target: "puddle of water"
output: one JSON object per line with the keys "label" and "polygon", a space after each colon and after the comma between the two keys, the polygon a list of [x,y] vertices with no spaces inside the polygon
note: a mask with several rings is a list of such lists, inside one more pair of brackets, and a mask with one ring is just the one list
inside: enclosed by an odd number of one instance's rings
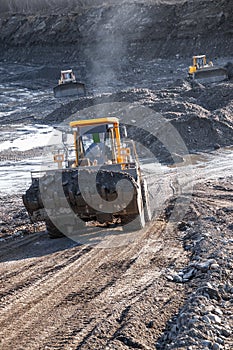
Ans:
{"label": "puddle of water", "polygon": [[46,157],[36,157],[32,159],[26,159],[22,161],[17,162],[9,161],[5,162],[1,162],[0,167],[0,193],[8,194],[21,193],[23,194],[30,185],[31,183],[31,171],[42,171],[42,163],[43,165],[47,164],[47,167],[50,168],[55,167],[54,163],[52,163],[52,159],[49,155]]}
{"label": "puddle of water", "polygon": [[12,131],[3,131],[1,134],[0,147],[0,151],[9,150],[25,151],[30,150],[34,148],[61,144],[62,136],[61,132],[57,130],[50,126],[44,125],[29,125],[27,126],[21,126],[16,128],[12,128]]}
{"label": "puddle of water", "polygon": [[52,89],[46,88],[42,88],[34,89],[26,87],[22,87],[13,82],[5,83],[0,84],[0,118],[10,116],[11,114],[30,113],[34,106],[41,103],[53,100],[54,98]]}
{"label": "puddle of water", "polygon": [[[9,127],[4,127],[0,128],[0,151],[10,152],[11,157],[15,150],[18,152],[29,151],[39,147],[44,149],[44,153],[43,156],[35,157],[30,156],[26,159],[19,161],[12,161],[6,160],[0,162],[0,193],[10,194],[19,192],[23,193],[29,186],[31,182],[31,171],[41,171],[46,168],[46,169],[57,168],[57,164],[53,163],[53,156],[52,152],[62,147],[62,135],[61,131],[57,130],[50,126],[44,125],[23,125],[19,124],[17,125],[13,125],[9,131]],[[71,141],[69,137],[67,141]]]}

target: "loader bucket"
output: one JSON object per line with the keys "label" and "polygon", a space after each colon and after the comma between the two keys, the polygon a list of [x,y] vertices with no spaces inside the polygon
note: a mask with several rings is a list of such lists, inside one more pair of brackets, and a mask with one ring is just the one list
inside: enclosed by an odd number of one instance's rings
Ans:
{"label": "loader bucket", "polygon": [[196,71],[194,74],[194,79],[201,83],[209,83],[221,81],[229,79],[228,78],[227,70],[225,68],[217,67],[207,67],[209,68],[204,68]]}
{"label": "loader bucket", "polygon": [[85,88],[85,84],[78,82],[72,82],[70,83],[57,85],[53,90],[54,92],[54,96],[57,98],[71,96],[85,96],[86,93]]}
{"label": "loader bucket", "polygon": [[[49,236],[53,238],[59,237],[70,232],[74,234],[80,233],[85,233],[85,223],[89,221],[95,221],[100,223],[109,222],[115,219],[120,218],[123,224],[127,226],[131,231],[141,229],[144,224],[143,217],[140,216],[141,191],[139,191],[137,183],[135,179],[135,172],[132,168],[132,175],[126,172],[118,171],[113,171],[117,164],[109,166],[109,170],[89,169],[70,169],[54,170],[48,171],[39,178],[35,178],[29,188],[23,196],[23,201],[32,222],[45,221]],[[119,186],[119,181],[124,181],[124,191]],[[80,177],[85,180],[80,189]]]}

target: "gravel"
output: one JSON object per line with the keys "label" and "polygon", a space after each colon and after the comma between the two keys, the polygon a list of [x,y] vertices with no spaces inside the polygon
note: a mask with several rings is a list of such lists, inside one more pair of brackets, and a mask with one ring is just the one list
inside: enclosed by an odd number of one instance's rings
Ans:
{"label": "gravel", "polygon": [[[190,252],[190,263],[180,271],[176,272],[167,271],[166,278],[172,283],[183,283],[187,285],[188,293],[187,299],[177,315],[168,323],[167,328],[155,347],[159,349],[232,349],[233,343],[233,319],[232,315],[233,307],[233,276],[232,272],[233,262],[233,255],[232,234],[228,227],[233,218],[231,213],[229,216],[229,207],[224,208],[224,204],[231,205],[231,196],[225,194],[233,192],[232,181],[231,177],[226,184],[223,180],[219,182],[210,182],[195,189],[195,197],[203,200],[204,202],[193,200],[190,206],[190,211],[186,216],[183,222],[178,225],[179,232],[182,233],[182,237],[184,248]],[[212,215],[208,219],[203,216],[207,214],[207,211],[212,214],[219,210],[224,215],[219,215],[216,219],[215,224],[210,225]],[[216,209],[215,199],[223,197],[222,203],[218,202],[220,208]],[[205,191],[212,200],[208,201],[202,192]],[[193,222],[193,216],[197,218]]]}

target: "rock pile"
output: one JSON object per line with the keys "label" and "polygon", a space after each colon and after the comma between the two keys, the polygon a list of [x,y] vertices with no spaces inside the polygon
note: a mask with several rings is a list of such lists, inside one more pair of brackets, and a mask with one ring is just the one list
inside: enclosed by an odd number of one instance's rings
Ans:
{"label": "rock pile", "polygon": [[[166,330],[155,346],[158,350],[167,349],[184,349],[191,350],[208,349],[215,350],[226,349],[230,350],[233,346],[233,250],[232,225],[233,214],[233,210],[231,202],[231,194],[233,190],[231,178],[229,182],[223,186],[219,186],[213,182],[208,183],[205,190],[210,194],[216,198],[224,198],[221,205],[219,201],[217,209],[215,203],[204,200],[204,205],[200,200],[204,198],[202,193],[195,194],[191,205],[192,209],[187,215],[186,220],[179,224],[178,228],[183,240],[184,249],[190,252],[191,259],[190,264],[180,271],[167,271],[166,278],[173,283],[184,283],[187,287],[187,300],[176,315],[168,322]],[[207,209],[209,215],[204,214],[204,208]]]}
{"label": "rock pile", "polygon": [[[233,107],[233,95],[232,84],[228,82],[205,87],[201,90],[192,88],[190,83],[185,80],[177,80],[168,87],[160,90],[140,89],[139,88],[124,90],[119,92],[99,95],[94,97],[89,97],[67,103],[63,105],[47,116],[43,121],[49,124],[61,123],[68,116],[74,119],[79,119],[83,118],[83,110],[87,108],[99,105],[103,105],[103,111],[100,107],[96,107],[96,113],[105,113],[105,105],[117,102],[127,103],[147,107],[153,112],[150,119],[151,127],[152,134],[156,134],[157,126],[156,113],[159,113],[173,125],[179,133],[189,151],[193,152],[207,150],[211,150],[232,144],[233,128],[233,121],[232,117]],[[132,120],[123,115],[121,122],[130,125],[129,132],[129,136],[136,141],[145,141],[145,147],[149,143],[150,149],[160,160],[167,159],[168,155],[159,143],[147,136],[143,130],[137,128],[138,122],[132,127]],[[119,111],[116,110],[116,117],[122,116],[122,111],[119,103]]]}

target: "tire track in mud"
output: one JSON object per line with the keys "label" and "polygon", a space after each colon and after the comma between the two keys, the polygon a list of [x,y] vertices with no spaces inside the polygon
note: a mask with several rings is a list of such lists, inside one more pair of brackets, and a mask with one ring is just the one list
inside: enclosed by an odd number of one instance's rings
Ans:
{"label": "tire track in mud", "polygon": [[[44,323],[52,328],[56,325],[64,322],[64,320],[67,316],[67,310],[64,311],[64,314],[57,317],[53,310],[59,301],[63,299],[64,295],[68,294],[75,281],[75,272],[77,275],[77,267],[71,265],[67,266],[66,271],[62,271],[62,276],[61,276],[61,271],[51,279],[45,283],[40,284],[38,290],[28,291],[14,304],[15,313],[8,314],[5,319],[6,323],[5,334],[8,334],[8,338],[5,338],[4,349],[12,349],[12,343],[16,342],[19,335],[18,330],[19,324],[22,327],[21,332],[26,333],[21,343],[24,348],[33,348],[33,344],[30,345],[31,335],[30,337],[31,331],[36,329],[36,334],[34,334],[33,339],[37,338],[38,334],[42,332]],[[15,322],[15,317],[17,313],[17,322]],[[69,276],[69,270],[73,272]],[[89,256],[90,260],[94,258]],[[80,274],[80,267],[79,272]]]}
{"label": "tire track in mud", "polygon": [[[143,307],[144,299],[151,299],[156,289],[161,288],[161,299],[164,281],[162,277],[165,267],[173,261],[180,260],[183,253],[182,247],[175,242],[168,247],[168,238],[164,237],[165,222],[157,221],[147,226],[137,238],[134,243],[123,246],[104,249],[87,246],[75,247],[38,258],[29,259],[13,265],[11,280],[6,276],[4,300],[2,304],[1,329],[4,350],[16,348],[20,342],[20,348],[29,349],[98,349],[98,338],[96,334],[100,334],[99,350],[103,348],[107,343],[112,344],[116,342],[123,344],[129,321],[122,316],[130,307],[130,315],[138,312],[138,308]],[[25,250],[31,249],[28,239],[25,239]],[[19,249],[19,252],[23,247],[23,240]],[[16,249],[17,243],[10,246]],[[152,315],[145,317],[150,321]],[[164,324],[168,316],[164,315]],[[131,337],[137,339],[137,333]],[[17,272],[21,272],[17,279]]]}
{"label": "tire track in mud", "polygon": [[5,245],[2,246],[4,247],[0,248],[0,260],[3,260],[3,258],[8,256],[9,255],[11,251],[15,251],[16,248],[18,251],[21,246],[25,248],[25,246],[32,243],[32,242],[37,240],[39,236],[39,234],[34,234],[36,235],[31,235],[27,237],[23,238],[23,240],[21,241],[16,240],[16,241],[7,242],[5,247]]}
{"label": "tire track in mud", "polygon": [[[125,273],[129,271],[137,262],[138,255],[131,257],[128,261],[125,257],[125,251],[124,249],[118,257],[117,261],[109,262],[103,262],[99,267],[96,272],[99,271],[101,276],[110,274],[110,277],[108,281],[102,285],[99,280],[100,276],[97,274],[96,278],[92,279],[91,284],[87,283],[84,283],[83,288],[77,293],[72,293],[65,298],[60,306],[64,306],[71,304],[75,306],[79,305],[85,307],[81,311],[79,308],[78,321],[75,313],[70,317],[67,320],[62,326],[62,330],[60,329],[55,333],[52,334],[51,339],[54,339],[45,345],[50,349],[62,347],[63,349],[65,344],[67,345],[71,342],[72,346],[84,343],[88,337],[96,327],[96,321],[98,324],[100,318],[107,317],[110,311],[109,309],[104,306],[106,302],[106,298],[105,295],[109,293],[112,294],[111,290],[118,287],[114,286],[121,278],[125,279]],[[86,315],[88,310],[92,316],[88,319]],[[121,262],[120,255],[125,259]],[[73,339],[77,336],[78,340]],[[104,299],[105,303],[102,303]]]}
{"label": "tire track in mud", "polygon": [[[22,283],[18,284],[20,285],[16,285],[16,286],[12,291],[11,289],[9,294],[13,294],[13,298],[15,297],[16,299],[25,298],[24,291],[22,291],[23,296],[19,295],[19,291],[18,288],[19,286],[22,287]],[[44,283],[43,278],[41,282],[40,279],[44,276],[40,276],[40,278],[39,279],[37,275],[38,271],[38,267],[37,265],[35,271],[32,271],[34,276],[35,274],[36,276],[36,282],[37,281],[39,285],[39,289],[40,287],[42,291],[43,289],[42,283]],[[28,283],[25,285],[23,285],[24,289],[23,287],[24,290],[25,288],[27,293],[29,288],[30,289],[35,288],[35,285],[32,285],[35,281],[34,279],[32,280],[29,279]],[[75,256],[72,257],[72,256],[65,260],[63,264],[65,268],[69,260],[73,260],[75,264],[77,259],[77,258],[76,254]],[[13,304],[14,300],[10,299],[8,294],[8,302],[7,304],[14,305],[14,309],[15,307],[15,303]],[[49,279],[49,280],[53,279],[51,275],[47,275],[49,276],[46,276],[45,280]],[[45,263],[44,270],[44,275],[46,275],[47,274],[46,267],[47,266]],[[54,270],[55,273],[57,278],[57,265],[55,265]],[[25,244],[29,243],[28,242],[28,239],[25,239]],[[9,311],[8,309],[7,319],[8,321],[9,315]],[[17,310],[17,313],[19,313],[19,310]],[[30,274],[29,272],[29,276],[30,278]],[[77,254],[80,255],[80,253]],[[22,308],[25,309],[25,308],[26,307]],[[10,246],[12,245],[11,243]],[[94,258],[89,258],[92,259]],[[69,267],[70,269],[70,264]],[[56,286],[57,288],[57,283]],[[34,289],[33,292],[35,291]],[[30,290],[29,293],[30,295]],[[16,294],[14,293],[17,292]],[[28,290],[27,288],[28,286]]]}
{"label": "tire track in mud", "polygon": [[[23,269],[26,274],[21,275],[21,279],[19,284],[18,281],[18,271],[15,271],[13,276],[14,278],[8,284],[16,283],[13,288],[7,289],[7,285],[5,286],[6,290],[4,290],[4,286],[1,290],[0,295],[0,309],[5,307],[6,305],[4,301],[6,299],[8,304],[12,304],[16,298],[20,298],[21,293],[23,293],[25,289],[31,286],[35,287],[42,282],[44,282],[48,279],[51,279],[57,272],[76,261],[85,254],[89,252],[91,248],[84,248],[79,252],[69,258],[65,258],[54,266],[54,258],[50,259],[46,262],[47,266],[41,266],[44,265],[44,260],[42,259],[38,262],[33,263],[29,266],[25,266]],[[15,295],[16,291],[19,294]],[[41,267],[43,269],[41,272]],[[33,273],[33,276],[30,274]]]}
{"label": "tire track in mud", "polygon": [[[84,247],[81,251],[76,254],[74,254],[70,257],[63,260],[52,268],[51,271],[47,271],[46,266],[46,261],[43,267],[45,271],[42,271],[42,273],[40,277],[36,278],[33,277],[33,279],[28,281],[28,288],[32,289],[36,287],[41,288],[40,283],[42,283],[47,284],[48,280],[52,279],[55,277],[59,277],[58,275],[66,274],[67,270],[77,263],[79,258],[83,256],[91,250],[86,247]],[[57,281],[57,284],[52,288],[55,288],[59,286],[61,282],[67,278],[63,277],[62,276],[61,281]],[[24,294],[21,296],[17,296],[17,300],[14,300],[20,302],[20,298],[25,298]],[[31,290],[26,289],[26,293],[31,296]],[[28,306],[24,304],[23,309],[27,307]],[[44,294],[46,295],[49,290],[47,287],[48,291]],[[5,310],[9,313],[10,310]],[[24,293],[24,290],[19,290],[21,291]],[[11,309],[13,309],[13,307],[11,304]],[[31,275],[27,276],[30,278]],[[63,255],[60,256],[63,258]],[[36,272],[37,274],[37,270],[36,268]],[[34,285],[37,284],[36,286]],[[30,305],[30,300],[29,303]]]}
{"label": "tire track in mud", "polygon": [[[85,309],[78,313],[78,320],[72,315],[58,332],[52,334],[50,343],[46,343],[46,348],[51,349],[61,348],[68,349],[103,349],[108,344],[110,344],[115,337],[122,338],[123,343],[128,340],[122,334],[124,328],[126,332],[129,326],[124,321],[124,314],[131,314],[129,319],[135,316],[135,310],[137,310],[137,314],[143,312],[140,306],[148,295],[153,297],[156,289],[159,286],[158,279],[164,271],[164,268],[167,264],[167,257],[155,256],[164,249],[164,243],[159,236],[157,241],[150,241],[147,247],[141,247],[137,253],[131,257],[132,262],[123,274],[116,278],[114,284],[111,284],[99,294],[92,297],[88,306],[85,303]],[[179,258],[181,253],[180,249],[171,250],[172,259]],[[106,273],[110,267],[105,264],[100,267]],[[153,316],[154,310],[151,310],[150,319],[147,315],[148,323]],[[163,295],[164,289],[161,285],[161,295]],[[147,348],[144,343],[140,348]],[[85,316],[89,314],[89,321]],[[150,257],[152,251],[154,258]],[[119,265],[114,268],[119,269]],[[77,300],[72,300],[76,304]],[[130,313],[126,310],[131,310]],[[120,348],[119,345],[116,349]]]}
{"label": "tire track in mud", "polygon": [[[94,254],[96,256],[92,257],[89,256],[88,259],[92,261],[97,258],[99,254],[96,254],[96,250]],[[65,265],[65,266],[67,270],[67,263],[70,259],[75,261],[76,264],[77,257],[75,256],[76,257],[72,257],[68,259],[67,260],[67,261]],[[57,267],[56,265],[54,269],[56,272]],[[85,266],[84,264],[84,268],[87,268],[86,264]],[[101,252],[97,250],[97,253]],[[71,267],[69,264],[69,268]],[[80,270],[79,268],[79,272],[80,274]],[[75,270],[74,272],[76,272]],[[57,275],[56,276],[57,278]],[[57,288],[57,285],[56,286]],[[34,286],[33,287],[34,289]],[[44,291],[44,288],[43,289]]]}
{"label": "tire track in mud", "polygon": [[[46,300],[44,300],[48,297],[49,300],[50,295],[45,295],[45,296],[42,301],[42,302],[46,302]],[[27,323],[29,322],[26,323],[30,326],[28,327],[32,327],[32,322],[33,324],[32,320],[31,322]],[[58,288],[60,283],[59,284],[57,283],[54,289],[57,289]],[[42,290],[46,289],[42,286],[40,286],[44,289]],[[50,292],[52,292],[55,290],[50,290]],[[54,300],[50,300],[50,305],[51,303],[51,302]],[[54,319],[53,325],[56,320]],[[55,300],[55,305],[53,306],[56,306],[56,302]],[[93,259],[93,257],[88,257],[91,258]],[[53,282],[52,280],[51,283]],[[37,329],[38,331],[38,326]],[[63,284],[63,281],[62,282]],[[73,286],[73,283],[72,284]],[[49,313],[48,314],[49,316]],[[28,341],[27,342],[28,344]]]}
{"label": "tire track in mud", "polygon": [[[11,284],[13,282],[10,278],[17,277],[20,273],[21,277],[24,272],[28,272],[33,268],[38,265],[38,261],[35,261],[31,263],[20,268],[20,266],[18,269],[11,272],[8,271],[8,268],[4,274],[3,272],[1,277],[0,275],[0,282],[3,283],[8,281],[9,279]],[[9,266],[8,267],[9,269]]]}

